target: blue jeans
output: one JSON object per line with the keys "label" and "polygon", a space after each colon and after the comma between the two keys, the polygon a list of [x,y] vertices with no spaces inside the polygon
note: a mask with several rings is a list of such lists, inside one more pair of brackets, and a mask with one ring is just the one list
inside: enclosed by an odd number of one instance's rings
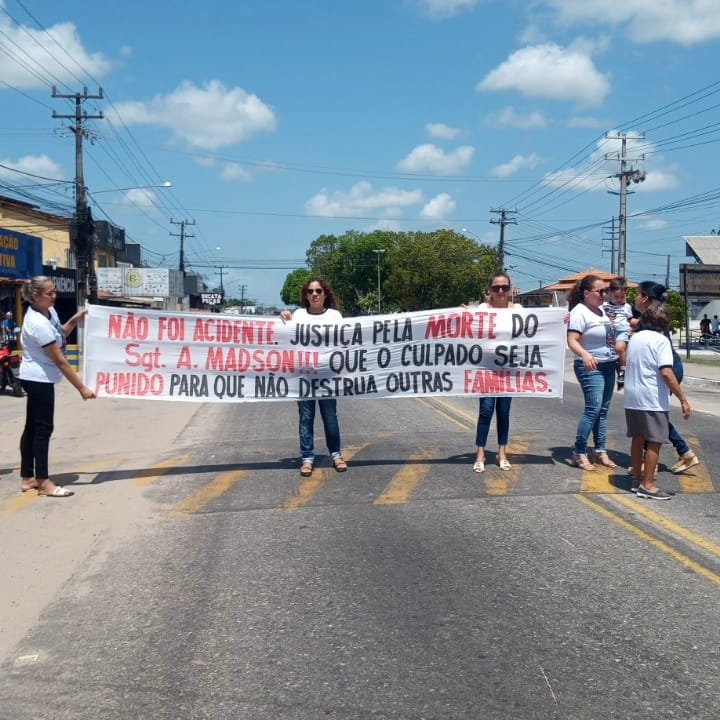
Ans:
{"label": "blue jeans", "polygon": [[341,442],[339,426],[337,418],[336,398],[298,401],[300,453],[303,461],[314,462],[314,424],[316,408],[316,403],[319,405],[327,446],[333,458],[340,456]]}
{"label": "blue jeans", "polygon": [[492,397],[480,397],[479,408],[479,413],[476,432],[476,445],[479,447],[485,447],[487,442],[491,420],[494,412],[496,413],[496,417],[498,440],[498,445],[503,446],[508,445],[511,397]]}
{"label": "blue jeans", "polygon": [[690,450],[690,448],[687,443],[677,430],[673,424],[669,422],[669,440],[675,449],[679,456],[683,455]]}
{"label": "blue jeans", "polygon": [[592,431],[594,441],[594,449],[596,453],[606,452],[607,424],[607,415],[614,391],[616,367],[616,361],[599,363],[596,370],[586,370],[581,359],[577,357],[574,361],[574,371],[583,392],[585,403],[585,408],[578,424],[573,454],[587,454],[587,441]]}

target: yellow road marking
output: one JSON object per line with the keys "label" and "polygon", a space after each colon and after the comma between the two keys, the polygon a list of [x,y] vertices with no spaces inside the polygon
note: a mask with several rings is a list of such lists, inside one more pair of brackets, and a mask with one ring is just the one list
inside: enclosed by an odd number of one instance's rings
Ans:
{"label": "yellow road marking", "polygon": [[156,474],[145,476],[138,476],[132,480],[134,487],[143,487],[152,483],[162,477],[168,475],[173,468],[186,464],[190,456],[186,455],[172,458],[154,465],[152,469]]}
{"label": "yellow road marking", "polygon": [[182,502],[172,511],[171,515],[176,516],[185,515],[198,512],[236,485],[243,477],[247,475],[247,471],[229,471],[219,475],[210,483],[198,491]]}
{"label": "yellow road marking", "polygon": [[[462,409],[457,407],[446,401],[436,397],[434,397],[431,402],[426,403],[436,412],[464,429],[468,429],[466,424],[475,425],[477,422],[477,415],[471,415]],[[458,420],[436,406],[443,406],[443,407],[450,412],[461,417],[462,419],[467,421],[467,424],[458,422]]]}
{"label": "yellow road marking", "polygon": [[426,464],[417,464],[417,461],[427,460],[428,456],[426,452],[420,452],[410,456],[408,463],[397,472],[382,492],[375,500],[373,504],[377,506],[385,506],[406,503],[422,478],[429,472],[430,466]]}
{"label": "yellow road marking", "polygon": [[[312,476],[308,478],[304,478],[296,488],[291,496],[284,501],[280,507],[283,510],[296,510],[308,504],[310,501],[330,479],[337,472],[331,468],[315,468]],[[356,453],[365,448],[369,443],[359,445],[349,446],[343,449],[343,458],[349,463]]]}
{"label": "yellow road marking", "polygon": [[586,496],[576,495],[577,499],[595,511],[611,520],[653,547],[671,557],[687,568],[716,584],[720,586],[720,575],[719,575],[704,567],[684,554],[676,550],[666,543],[656,538],[625,520]]}
{"label": "yellow road marking", "polygon": [[485,490],[488,495],[495,496],[504,496],[511,492],[516,488],[520,478],[521,468],[519,464],[513,460],[513,456],[526,454],[529,450],[531,445],[532,436],[520,434],[515,436],[510,436],[510,443],[508,447],[510,459],[512,466],[511,470],[501,471],[497,466],[492,473],[488,474],[486,469]]}
{"label": "yellow road marking", "polygon": [[657,513],[644,507],[642,504],[635,500],[619,495],[612,500],[621,504],[634,512],[675,535],[695,545],[703,550],[720,558],[720,547],[712,542]]}
{"label": "yellow road marking", "polygon": [[30,490],[13,497],[4,502],[0,506],[0,516],[8,515],[19,511],[23,509],[39,499],[37,492],[33,490]]}

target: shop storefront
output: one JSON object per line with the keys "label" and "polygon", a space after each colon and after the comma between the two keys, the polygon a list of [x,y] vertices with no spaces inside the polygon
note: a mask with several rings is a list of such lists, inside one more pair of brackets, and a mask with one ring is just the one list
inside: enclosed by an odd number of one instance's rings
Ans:
{"label": "shop storefront", "polygon": [[3,314],[8,311],[12,312],[17,323],[22,322],[22,308],[20,288],[24,281],[42,273],[42,239],[38,237],[0,227],[0,310]]}

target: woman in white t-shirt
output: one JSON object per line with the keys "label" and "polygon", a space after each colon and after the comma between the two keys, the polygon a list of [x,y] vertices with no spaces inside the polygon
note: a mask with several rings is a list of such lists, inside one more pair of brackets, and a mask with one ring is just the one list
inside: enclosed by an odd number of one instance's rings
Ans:
{"label": "woman in white t-shirt", "polygon": [[36,489],[39,495],[50,497],[68,497],[74,494],[50,480],[48,471],[49,443],[54,423],[54,385],[61,381],[63,376],[77,389],[85,400],[96,397],[94,391],[83,384],[79,374],[74,370],[65,357],[66,336],[75,328],[85,311],[77,312],[63,326],[54,308],[56,290],[52,280],[45,276],[37,276],[22,285],[22,298],[28,305],[21,331],[21,343],[23,351],[20,373],[21,384],[27,396],[26,419],[20,442],[21,460],[21,492]]}
{"label": "woman in white t-shirt", "polygon": [[[512,466],[507,457],[506,453],[509,436],[511,397],[487,396],[480,398],[478,419],[476,429],[476,444],[477,450],[473,470],[477,473],[484,472],[486,460],[485,449],[493,413],[496,417],[498,443],[497,464],[501,470],[510,470]],[[479,305],[480,309],[509,309],[523,306],[516,303],[510,302],[512,286],[509,276],[502,272],[494,275],[491,279],[488,301]]]}
{"label": "woman in white t-shirt", "polygon": [[[314,424],[317,404],[320,410],[327,446],[332,458],[333,467],[338,472],[345,472],[348,466],[341,453],[341,439],[337,413],[337,400],[333,397],[298,401],[301,466],[300,473],[304,478],[312,475],[315,460],[314,443]],[[292,320],[299,323],[337,324],[342,321],[342,315],[335,307],[335,296],[329,284],[323,280],[313,279],[306,282],[301,289],[301,306],[292,313],[282,310],[281,317],[285,320]]]}
{"label": "woman in white t-shirt", "polygon": [[606,282],[596,275],[587,275],[578,281],[568,296],[570,312],[567,331],[567,343],[570,350],[575,354],[574,371],[584,395],[585,408],[578,424],[572,458],[573,465],[586,471],[596,470],[587,455],[587,441],[592,431],[594,441],[594,461],[608,468],[617,468],[616,464],[610,459],[606,449],[607,427],[607,416],[614,389],[614,381],[618,356],[615,347],[615,329],[602,307],[607,291]]}
{"label": "woman in white t-shirt", "polygon": [[690,406],[673,371],[673,355],[671,343],[666,335],[669,325],[669,315],[666,304],[652,300],[642,312],[639,325],[641,329],[634,334],[628,348],[624,402],[628,437],[632,437],[631,450],[633,476],[640,479],[636,492],[638,497],[661,500],[668,500],[672,496],[656,487],[654,477],[661,445],[668,441],[670,432],[669,413],[669,396],[671,391],[680,401],[684,419],[688,419],[691,412]]}

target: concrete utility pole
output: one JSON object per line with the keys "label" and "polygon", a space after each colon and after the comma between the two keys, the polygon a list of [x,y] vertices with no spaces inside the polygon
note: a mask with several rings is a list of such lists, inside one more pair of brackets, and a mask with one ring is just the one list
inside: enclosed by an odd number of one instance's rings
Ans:
{"label": "concrete utility pole", "polygon": [[509,224],[517,224],[517,221],[513,219],[508,219],[508,214],[517,214],[517,210],[495,209],[491,209],[489,212],[500,215],[500,219],[496,220],[491,219],[489,223],[500,225],[500,234],[498,246],[498,272],[504,272],[505,268],[505,226]]}
{"label": "concrete utility pole", "polygon": [[89,99],[104,99],[102,87],[97,95],[89,95],[86,87],[82,93],[60,94],[53,85],[51,97],[61,99],[75,99],[75,111],[73,115],[61,115],[53,110],[52,119],[74,119],[75,125],[69,129],[75,134],[76,171],[75,176],[75,211],[71,226],[71,241],[75,256],[77,279],[76,297],[78,307],[85,305],[88,299],[92,303],[97,303],[97,282],[94,263],[94,227],[90,208],[87,203],[87,189],[84,182],[82,146],[83,138],[88,136],[88,130],[83,126],[83,122],[90,119],[103,119],[103,114],[89,115],[81,109],[82,102]]}
{"label": "concrete utility pole", "polygon": [[602,252],[610,252],[611,256],[611,274],[616,275],[616,247],[615,242],[617,238],[616,231],[615,218],[614,216],[610,227],[605,226],[603,229],[607,233],[609,233],[608,238],[611,242],[611,249],[607,251],[603,249]]}
{"label": "concrete utility pole", "polygon": [[219,286],[221,295],[224,299],[224,294],[223,277],[225,266],[215,266],[216,272],[215,274],[220,276],[220,284]]}
{"label": "concrete utility pole", "polygon": [[180,237],[179,265],[178,270],[183,273],[183,278],[185,273],[185,265],[184,244],[185,238],[196,237],[193,235],[185,232],[185,227],[189,225],[194,225],[196,221],[185,220],[175,221],[170,217],[170,223],[176,225],[180,225],[180,233],[170,233],[171,236]]}
{"label": "concrete utility pole", "polygon": [[[606,139],[621,140],[621,149],[619,153],[605,155],[606,160],[614,159],[621,161],[620,171],[616,176],[620,181],[620,205],[619,228],[618,261],[618,276],[627,278],[627,201],[628,187],[631,181],[637,184],[644,181],[646,176],[645,172],[632,167],[628,167],[628,162],[635,162],[644,160],[644,155],[633,159],[627,157],[627,144],[628,136],[626,132],[621,134],[611,135],[606,134]],[[644,138],[644,133],[630,137],[631,140],[640,140]]]}
{"label": "concrete utility pole", "polygon": [[377,291],[378,297],[377,301],[378,305],[378,314],[382,313],[381,312],[381,264],[380,266],[381,255],[385,253],[387,249],[374,249],[373,251],[377,257]]}
{"label": "concrete utility pole", "polygon": [[240,304],[244,309],[245,303],[245,294],[247,290],[247,285],[243,284],[238,287],[241,295],[240,300]]}

